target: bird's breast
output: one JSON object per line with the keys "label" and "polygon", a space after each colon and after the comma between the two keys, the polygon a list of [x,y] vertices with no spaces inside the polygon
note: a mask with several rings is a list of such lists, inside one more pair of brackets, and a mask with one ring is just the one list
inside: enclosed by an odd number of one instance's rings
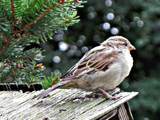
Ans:
{"label": "bird's breast", "polygon": [[133,60],[130,54],[126,53],[118,56],[114,63],[110,66],[108,67],[110,68],[105,71],[97,71],[92,74],[87,74],[82,76],[78,83],[79,84],[79,88],[90,90],[95,90],[99,88],[108,89],[115,88],[117,86],[128,76],[133,65]]}

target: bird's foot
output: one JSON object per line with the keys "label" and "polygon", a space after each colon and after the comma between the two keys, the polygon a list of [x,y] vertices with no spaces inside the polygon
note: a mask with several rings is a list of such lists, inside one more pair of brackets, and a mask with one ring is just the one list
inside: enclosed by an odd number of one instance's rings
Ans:
{"label": "bird's foot", "polygon": [[113,88],[105,90],[107,92],[116,90],[118,88]]}
{"label": "bird's foot", "polygon": [[[99,87],[99,93],[100,91],[105,98],[113,99],[111,100],[119,99],[121,97],[119,96],[111,96],[113,95],[115,95],[117,93],[121,90],[117,88],[117,92],[116,89],[116,88],[106,90],[106,91],[100,88]],[[109,93],[107,92],[113,92],[111,93],[112,95],[109,94]],[[113,90],[114,90],[115,91],[113,91]]]}
{"label": "bird's foot", "polygon": [[88,94],[83,97],[75,97],[71,99],[71,102],[75,103],[75,102],[88,101],[92,101],[94,99],[92,98],[97,98],[103,95],[100,93],[93,92],[89,94]]}
{"label": "bird's foot", "polygon": [[119,96],[113,96],[121,91],[119,90],[121,89],[117,88],[107,89],[106,91],[100,88],[98,89],[100,90],[90,93],[92,94],[85,95],[85,97],[75,97],[71,99],[71,102],[75,103],[85,101],[91,101],[95,98],[98,98],[102,96],[106,98],[108,98],[114,100],[118,99],[121,97]]}

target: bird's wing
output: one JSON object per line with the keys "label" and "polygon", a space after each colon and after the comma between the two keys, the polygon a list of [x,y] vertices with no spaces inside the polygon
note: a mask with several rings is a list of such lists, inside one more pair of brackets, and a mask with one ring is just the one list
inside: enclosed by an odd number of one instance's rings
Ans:
{"label": "bird's wing", "polygon": [[102,47],[104,46],[98,46],[100,47],[96,47],[91,50],[83,56],[81,60],[67,71],[66,74],[65,74],[60,78],[65,80],[79,77],[84,74],[88,74],[98,71],[106,71],[114,62],[114,61],[116,58],[117,53],[121,52],[110,48]]}

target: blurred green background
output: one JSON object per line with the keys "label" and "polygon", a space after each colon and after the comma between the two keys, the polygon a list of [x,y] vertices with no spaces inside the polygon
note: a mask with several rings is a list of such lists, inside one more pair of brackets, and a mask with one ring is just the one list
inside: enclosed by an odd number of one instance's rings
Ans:
{"label": "blurred green background", "polygon": [[138,91],[139,95],[135,98],[128,103],[130,103],[135,120],[158,120],[160,117],[160,73],[159,75],[160,67],[160,61],[159,63],[160,55],[160,0],[88,0],[84,7],[78,9],[78,13],[81,21],[71,27],[69,27],[67,31],[63,31],[59,30],[54,36],[54,40],[49,41],[46,43],[41,45],[45,52],[42,53],[45,57],[42,62],[46,67],[45,75],[50,75],[51,72],[57,73],[60,72],[63,74],[73,65],[89,50],[94,47],[98,45],[109,37],[115,35],[120,35],[125,37],[129,39],[134,46],[136,47],[136,51],[131,52],[134,59],[134,65],[132,70],[128,78],[121,84],[120,88],[125,91]]}

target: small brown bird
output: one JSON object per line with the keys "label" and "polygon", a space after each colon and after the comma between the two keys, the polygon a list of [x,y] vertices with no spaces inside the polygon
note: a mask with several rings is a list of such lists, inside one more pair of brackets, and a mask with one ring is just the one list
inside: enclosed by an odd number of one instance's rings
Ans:
{"label": "small brown bird", "polygon": [[61,77],[61,81],[43,92],[36,96],[38,99],[46,97],[48,94],[50,92],[57,88],[61,87],[66,88],[75,88],[82,89],[88,91],[95,91],[99,90],[107,97],[111,99],[115,99],[116,98],[108,94],[105,90],[112,89],[113,89],[121,83],[129,74],[133,65],[133,59],[130,53],[131,50],[135,50],[135,48],[129,41],[129,40],[121,36],[114,36],[109,38],[102,43],[98,46],[92,49],[88,52],[80,59],[78,63],[77,63],[72,67]]}

